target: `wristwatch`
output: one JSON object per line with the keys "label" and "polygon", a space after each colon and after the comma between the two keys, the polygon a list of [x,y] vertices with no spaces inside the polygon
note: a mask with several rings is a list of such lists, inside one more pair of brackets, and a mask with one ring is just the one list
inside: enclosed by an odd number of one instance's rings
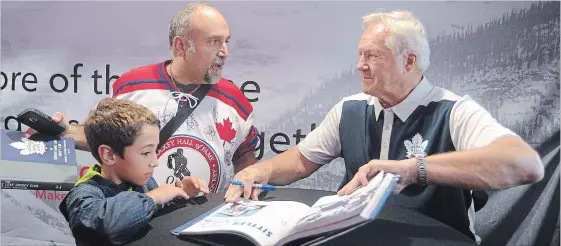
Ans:
{"label": "wristwatch", "polygon": [[418,169],[418,184],[420,184],[422,186],[426,186],[428,183],[426,171],[426,166],[424,158],[424,155],[419,154],[415,156]]}

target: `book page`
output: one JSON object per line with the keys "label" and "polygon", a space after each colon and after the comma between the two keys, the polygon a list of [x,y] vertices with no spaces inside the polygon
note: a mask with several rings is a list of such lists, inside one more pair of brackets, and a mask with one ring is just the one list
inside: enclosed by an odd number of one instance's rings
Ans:
{"label": "book page", "polygon": [[351,194],[343,196],[334,195],[321,198],[312,206],[309,213],[302,218],[290,232],[288,232],[287,236],[276,244],[282,245],[300,238],[332,231],[349,227],[374,218],[385,202],[388,195],[390,194],[398,179],[395,175],[380,173],[372,179],[367,186],[358,189]]}
{"label": "book page", "polygon": [[379,186],[383,179],[385,173],[381,172],[371,180],[367,186],[361,187],[351,194],[342,196],[336,195],[323,197],[316,202],[311,208],[309,213],[297,223],[293,231],[302,231],[320,227],[355,216],[359,215],[374,195],[376,190]]}
{"label": "book page", "polygon": [[232,232],[244,234],[252,239],[262,245],[272,245],[283,237],[301,217],[308,213],[309,207],[301,203],[289,201],[276,201],[268,202],[247,200],[243,200],[239,202],[226,204],[211,214],[195,224],[182,231],[180,234],[209,234],[223,232]]}

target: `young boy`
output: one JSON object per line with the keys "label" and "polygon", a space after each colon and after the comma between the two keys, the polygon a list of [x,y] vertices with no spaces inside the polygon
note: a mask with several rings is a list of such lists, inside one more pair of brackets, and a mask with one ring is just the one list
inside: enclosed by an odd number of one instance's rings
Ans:
{"label": "young boy", "polygon": [[89,115],[84,125],[87,140],[93,156],[100,164],[93,165],[68,194],[59,207],[68,222],[76,241],[77,245],[96,245],[119,244],[126,242],[140,229],[148,223],[160,205],[164,204],[177,197],[190,198],[187,194],[196,189],[199,179],[194,177],[189,177],[190,182],[184,182],[185,186],[179,180],[175,185],[165,185],[158,187],[152,176],[153,170],[158,164],[156,149],[159,142],[159,131],[158,120],[150,110],[131,101],[112,99],[108,98],[101,101]]}

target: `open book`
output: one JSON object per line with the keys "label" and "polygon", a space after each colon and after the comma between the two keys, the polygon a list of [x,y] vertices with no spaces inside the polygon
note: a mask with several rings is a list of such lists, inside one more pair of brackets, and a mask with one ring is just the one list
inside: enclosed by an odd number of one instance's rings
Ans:
{"label": "open book", "polygon": [[381,172],[371,180],[367,186],[361,187],[351,194],[343,196],[335,195],[322,197],[311,207],[301,203],[292,201],[262,201],[242,200],[238,202],[221,205],[177,228],[171,232],[176,235],[184,235],[195,240],[200,240],[209,243],[224,244],[218,240],[225,234],[234,235],[244,238],[255,245],[282,245],[303,238],[350,227],[375,218],[394,188],[400,176]]}

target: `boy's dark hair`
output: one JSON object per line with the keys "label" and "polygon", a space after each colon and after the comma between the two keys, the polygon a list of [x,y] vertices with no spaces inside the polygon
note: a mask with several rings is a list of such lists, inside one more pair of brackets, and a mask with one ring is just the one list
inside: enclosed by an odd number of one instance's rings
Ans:
{"label": "boy's dark hair", "polygon": [[153,113],[145,107],[128,100],[122,100],[110,98],[106,98],[101,100],[97,105],[90,113],[84,124],[84,129],[88,145],[94,158],[101,164],[101,159],[98,153],[98,149],[100,145],[106,145],[112,148],[113,151],[122,158],[124,158],[124,148],[132,145],[138,133],[144,124],[159,126],[159,121]]}

